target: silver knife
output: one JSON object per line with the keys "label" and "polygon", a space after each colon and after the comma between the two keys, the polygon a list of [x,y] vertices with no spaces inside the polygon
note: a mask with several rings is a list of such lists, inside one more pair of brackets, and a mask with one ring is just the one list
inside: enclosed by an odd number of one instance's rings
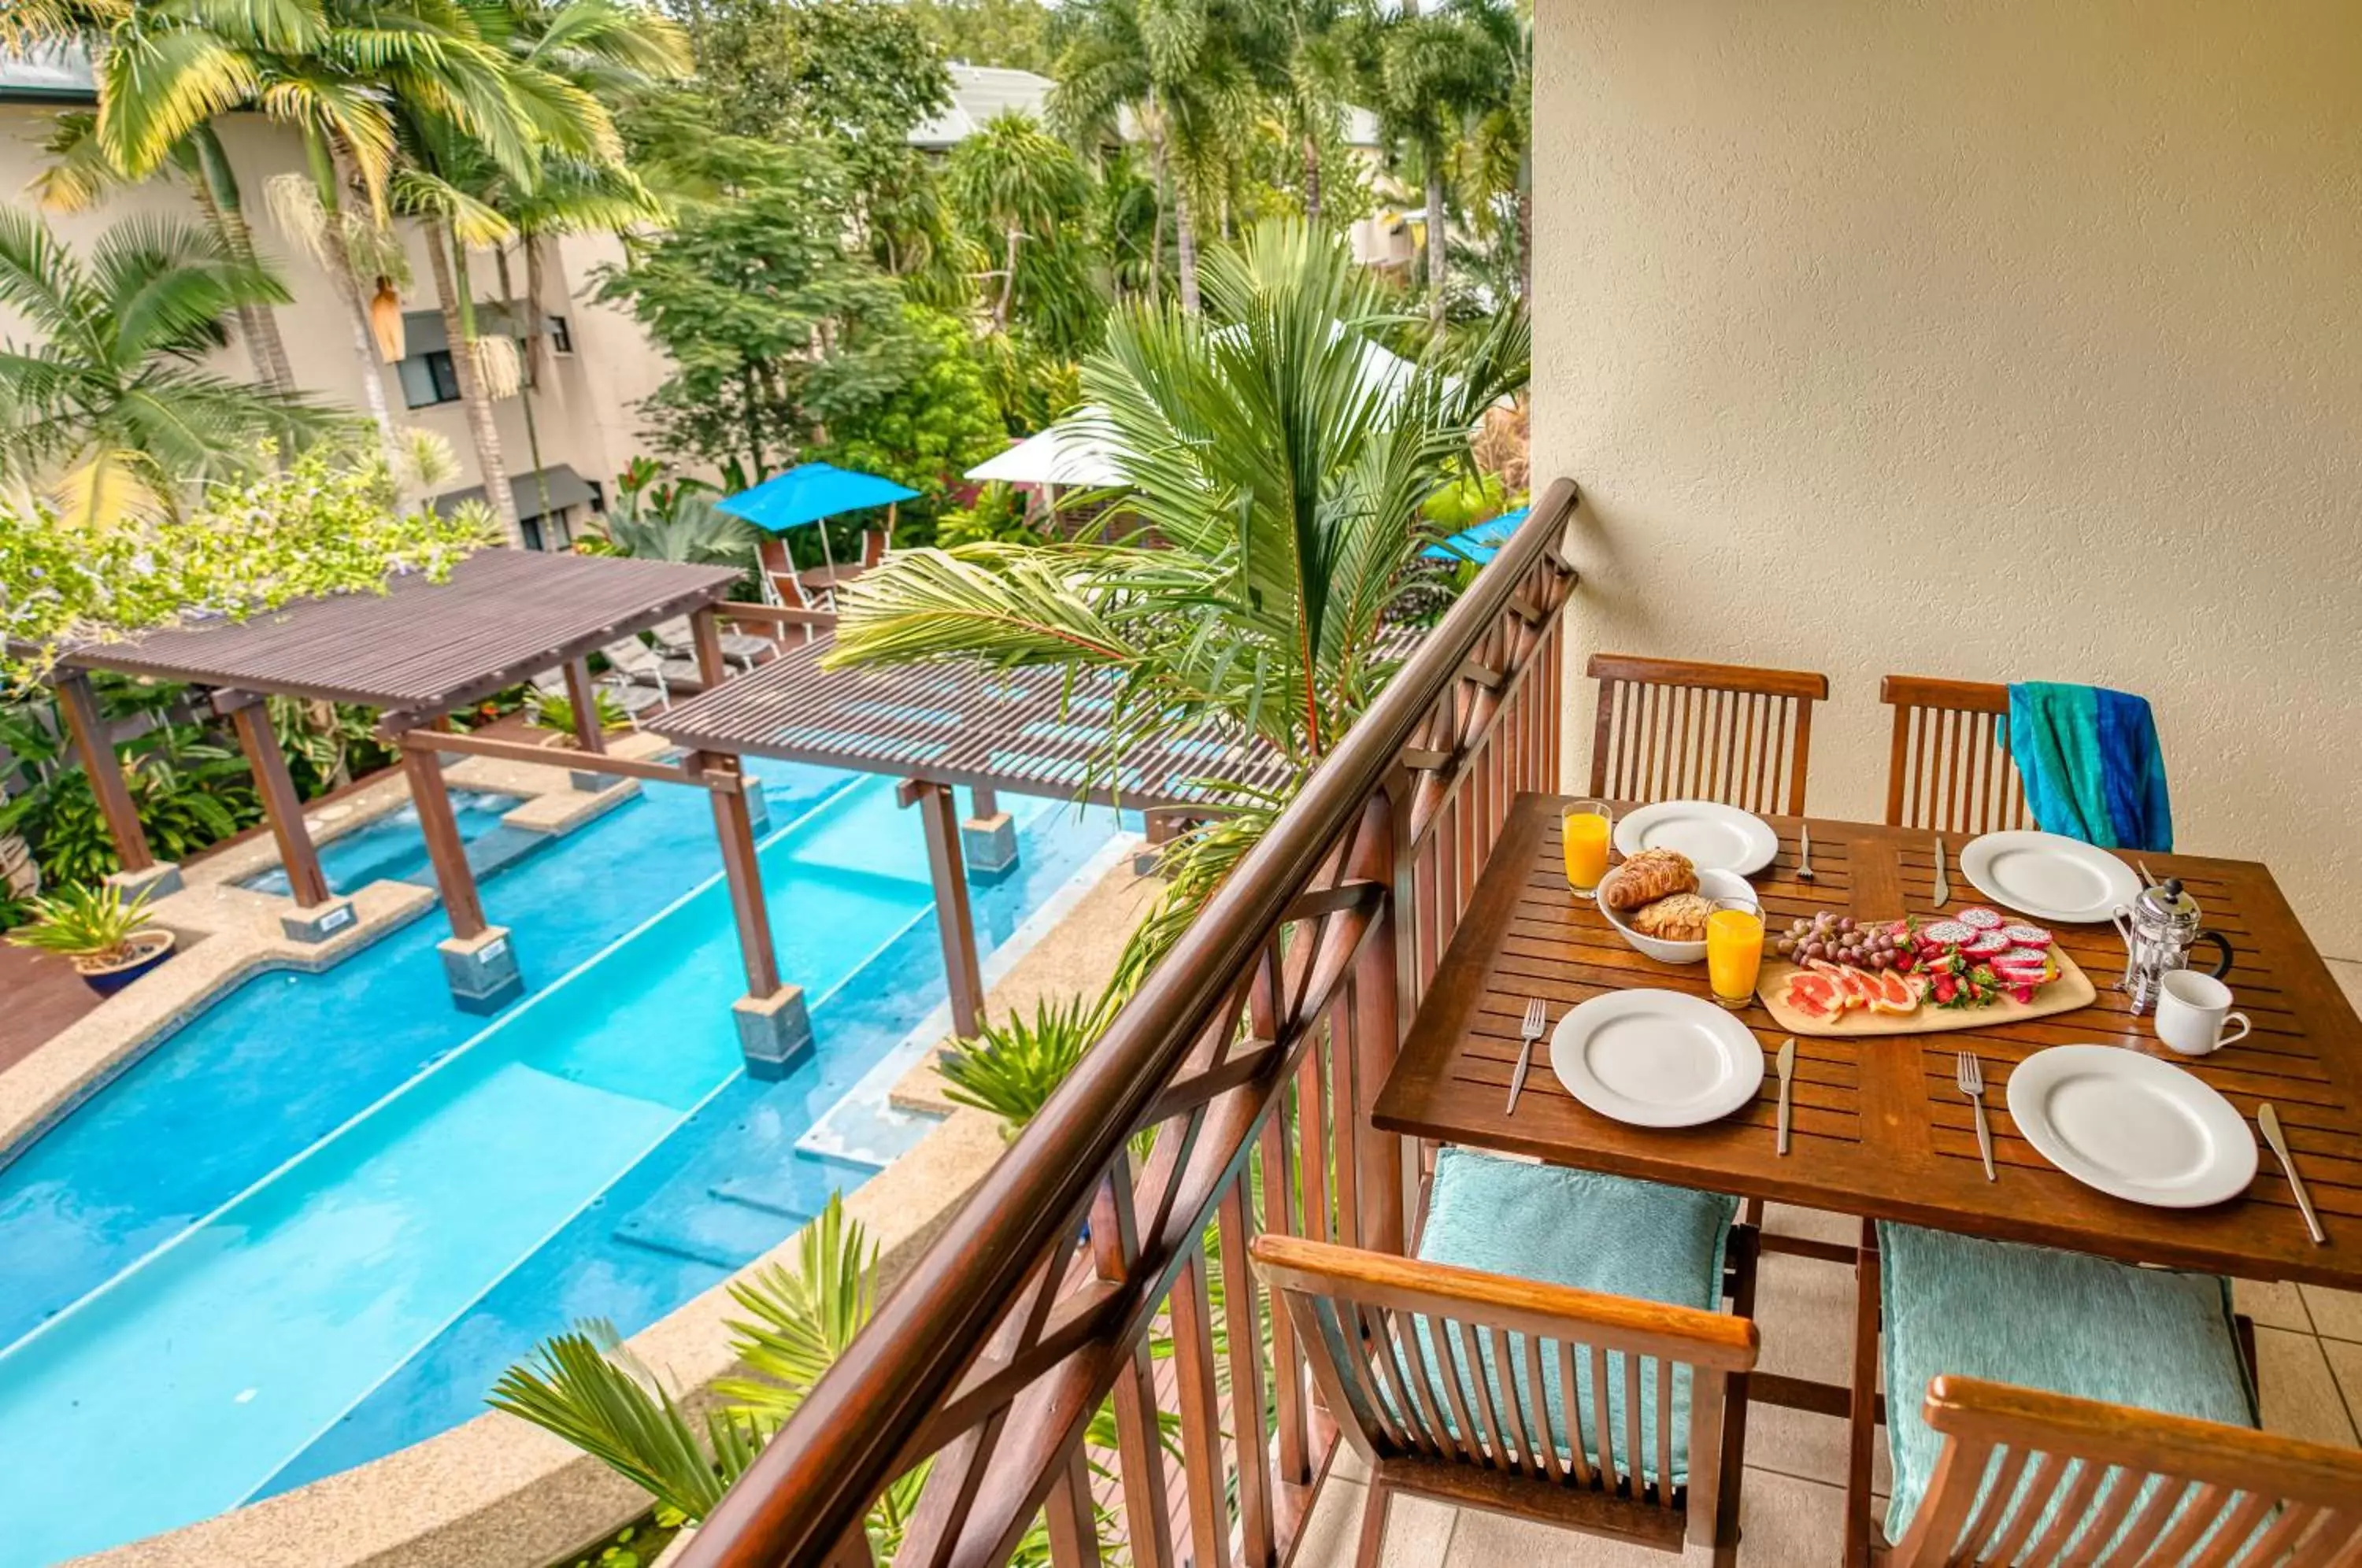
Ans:
{"label": "silver knife", "polygon": [[1789,1154],[1791,1121],[1791,1088],[1797,1044],[1793,1036],[1783,1042],[1777,1055],[1776,1068],[1779,1077],[1776,1154],[1782,1157]]}
{"label": "silver knife", "polygon": [[1949,902],[1951,896],[1946,867],[1946,850],[1943,839],[1938,835],[1934,842],[1934,859],[1935,865],[1933,896],[1935,906],[1941,908]]}
{"label": "silver knife", "polygon": [[2258,1108],[2257,1119],[2265,1138],[2281,1164],[2306,1224],[2312,1241],[2316,1244],[2327,1244],[2327,1239],[2304,1184],[2296,1168],[2274,1107],[2267,1101]]}

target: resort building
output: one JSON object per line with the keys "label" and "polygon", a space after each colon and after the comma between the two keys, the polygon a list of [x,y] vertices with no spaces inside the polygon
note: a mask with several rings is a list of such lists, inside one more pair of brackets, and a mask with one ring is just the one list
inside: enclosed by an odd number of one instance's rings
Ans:
{"label": "resort building", "polygon": [[[527,547],[562,550],[602,504],[613,477],[643,448],[634,408],[669,371],[631,317],[595,300],[595,269],[622,256],[610,235],[567,235],[545,241],[541,303],[548,336],[548,384],[534,388],[530,434],[521,395],[496,400],[495,419]],[[258,248],[283,275],[294,298],[275,312],[295,385],[348,406],[363,407],[362,370],[347,317],[317,262],[285,238],[270,216],[264,191],[273,176],[303,171],[297,138],[259,116],[239,114],[216,122],[243,195]],[[452,502],[482,492],[425,249],[414,225],[400,225],[412,277],[399,285],[405,350],[401,360],[374,369],[396,423],[442,436],[462,473],[444,489]],[[28,188],[46,162],[42,149],[57,113],[94,103],[87,61],[72,55],[33,61],[0,56],[0,200],[29,204]],[[197,211],[186,188],[167,171],[81,213],[50,215],[54,229],[79,249],[126,215],[150,214],[193,220]],[[489,251],[471,259],[480,322],[502,311],[499,270]],[[221,373],[243,379],[254,373],[245,343],[234,341],[217,356]],[[521,321],[525,269],[513,255],[510,271]],[[0,310],[0,336],[22,330]]]}

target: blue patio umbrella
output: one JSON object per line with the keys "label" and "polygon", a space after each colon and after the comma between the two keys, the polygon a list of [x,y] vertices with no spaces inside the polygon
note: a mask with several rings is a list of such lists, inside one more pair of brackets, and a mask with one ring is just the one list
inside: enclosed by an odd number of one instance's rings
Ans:
{"label": "blue patio umbrella", "polygon": [[[920,492],[885,478],[815,461],[805,463],[767,479],[756,486],[715,503],[720,508],[776,535],[844,513],[916,498]],[[833,554],[823,527],[822,540],[824,561],[833,574]]]}
{"label": "blue patio umbrella", "polygon": [[1487,563],[1529,515],[1530,508],[1521,507],[1478,524],[1438,544],[1429,546],[1420,553],[1424,558],[1450,561],[1467,560],[1481,565]]}

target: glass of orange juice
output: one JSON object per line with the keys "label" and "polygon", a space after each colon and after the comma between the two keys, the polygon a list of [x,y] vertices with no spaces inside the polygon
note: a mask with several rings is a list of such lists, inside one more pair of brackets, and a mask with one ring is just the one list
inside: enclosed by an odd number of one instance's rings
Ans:
{"label": "glass of orange juice", "polygon": [[1707,961],[1710,985],[1716,1001],[1735,1011],[1751,1004],[1760,973],[1765,926],[1760,906],[1746,899],[1715,900],[1706,922]]}
{"label": "glass of orange juice", "polygon": [[1587,800],[1572,802],[1561,814],[1564,867],[1569,887],[1578,896],[1591,896],[1607,873],[1612,817],[1609,806],[1604,801]]}

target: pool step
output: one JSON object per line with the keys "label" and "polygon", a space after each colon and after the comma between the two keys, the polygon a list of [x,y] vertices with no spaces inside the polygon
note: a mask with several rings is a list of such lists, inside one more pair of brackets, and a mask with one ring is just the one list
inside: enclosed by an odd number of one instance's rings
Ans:
{"label": "pool step", "polygon": [[813,1211],[713,1189],[701,1200],[667,1215],[652,1204],[620,1223],[613,1232],[617,1242],[665,1255],[682,1258],[734,1273],[795,1232],[811,1218]]}

